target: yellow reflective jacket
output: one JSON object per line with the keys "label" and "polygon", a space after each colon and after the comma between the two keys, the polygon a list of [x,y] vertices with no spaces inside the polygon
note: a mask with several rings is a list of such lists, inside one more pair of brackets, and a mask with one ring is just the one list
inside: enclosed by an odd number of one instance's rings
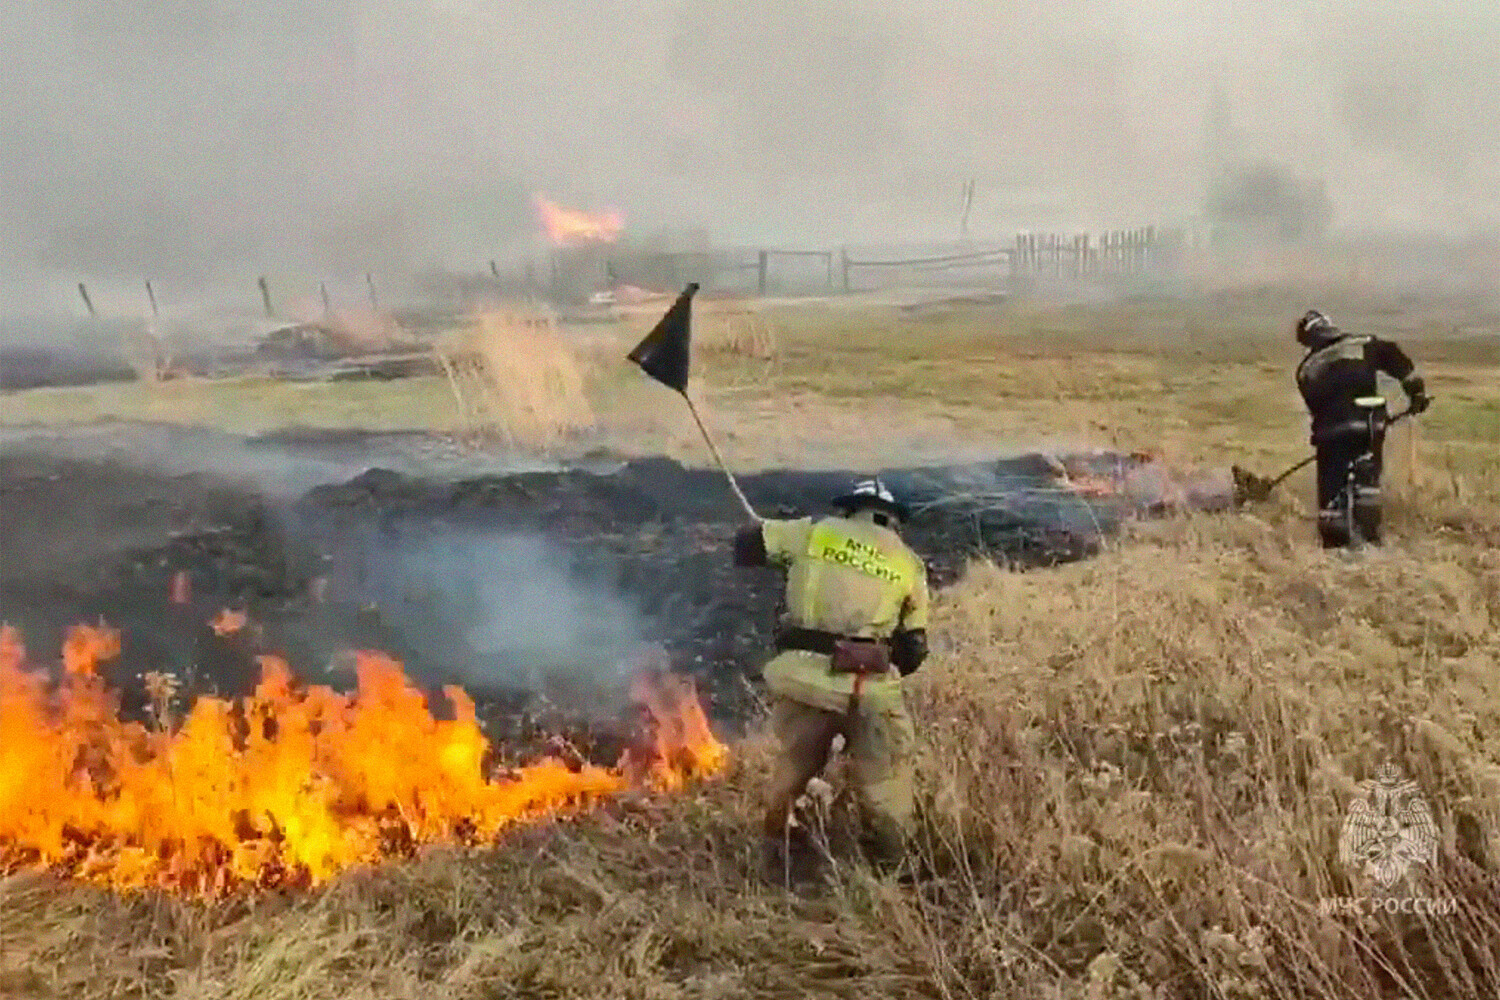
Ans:
{"label": "yellow reflective jacket", "polygon": [[[762,534],[769,563],[787,568],[784,625],[868,638],[887,638],[895,631],[928,628],[929,600],[925,565],[894,530],[863,518],[829,517],[763,521]],[[772,692],[818,707],[841,712],[847,706],[854,682],[853,676],[831,674],[828,655],[794,650],[781,652],[762,671]],[[881,702],[901,698],[900,677],[893,669],[885,678],[865,678],[860,698],[877,708]]]}

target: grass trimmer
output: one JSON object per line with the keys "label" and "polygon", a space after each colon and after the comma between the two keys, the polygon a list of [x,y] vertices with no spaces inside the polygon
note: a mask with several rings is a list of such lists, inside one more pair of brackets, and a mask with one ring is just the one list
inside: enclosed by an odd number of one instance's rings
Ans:
{"label": "grass trimmer", "polygon": [[[1315,460],[1316,452],[1300,460],[1274,477],[1262,477],[1237,465],[1231,468],[1234,485],[1234,497],[1236,505],[1251,502],[1262,502],[1268,500],[1277,487],[1289,477]],[[1387,429],[1411,415],[1412,411],[1408,408],[1390,419],[1386,425]]]}

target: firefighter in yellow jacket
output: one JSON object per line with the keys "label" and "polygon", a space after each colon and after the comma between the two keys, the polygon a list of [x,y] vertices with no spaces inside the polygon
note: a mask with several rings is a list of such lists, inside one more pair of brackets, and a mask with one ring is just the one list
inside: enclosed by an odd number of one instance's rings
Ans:
{"label": "firefighter in yellow jacket", "polygon": [[870,479],[832,502],[838,516],[766,521],[737,533],[734,554],[736,566],[777,566],[786,568],[785,611],[776,636],[777,654],[762,670],[773,701],[773,728],[782,747],[769,793],[764,825],[768,865],[780,857],[792,805],[828,762],[835,736],[842,735],[854,769],[857,790],[880,860],[890,865],[901,858],[914,816],[911,752],[914,736],[900,681],[926,659],[929,599],[925,565],[897,533],[909,512],[878,479]]}

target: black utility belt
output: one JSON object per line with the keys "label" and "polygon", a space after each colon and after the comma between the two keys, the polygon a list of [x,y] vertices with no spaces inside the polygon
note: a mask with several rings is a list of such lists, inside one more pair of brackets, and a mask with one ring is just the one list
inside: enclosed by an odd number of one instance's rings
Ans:
{"label": "black utility belt", "polygon": [[794,627],[787,627],[777,630],[775,644],[778,651],[798,650],[832,656],[839,642],[866,643],[874,645],[888,646],[888,640],[865,637],[848,636],[826,631]]}
{"label": "black utility belt", "polygon": [[1379,433],[1385,429],[1389,421],[1377,418],[1373,427],[1364,419],[1352,419],[1314,426],[1311,437],[1314,444],[1321,444],[1336,440],[1369,437],[1372,431]]}

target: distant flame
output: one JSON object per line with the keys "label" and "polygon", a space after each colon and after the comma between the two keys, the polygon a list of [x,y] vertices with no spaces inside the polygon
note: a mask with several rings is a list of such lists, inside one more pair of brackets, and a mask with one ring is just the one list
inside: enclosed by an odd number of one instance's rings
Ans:
{"label": "distant flame", "polygon": [[1098,498],[1119,497],[1140,508],[1151,510],[1217,509],[1229,505],[1234,494],[1233,479],[1225,470],[1186,470],[1174,467],[1164,460],[1159,451],[1139,450],[1112,462],[1103,469],[1090,464],[1084,456],[1047,457],[1056,485],[1079,495]]}
{"label": "distant flame", "polygon": [[444,689],[455,719],[438,722],[396,661],[377,653],[356,653],[357,693],[349,697],[322,686],[298,687],[284,660],[261,657],[261,679],[252,695],[237,702],[202,696],[176,727],[122,722],[116,699],[96,673],[97,662],[119,654],[118,634],[108,628],[74,627],[63,645],[64,677],[54,686],[43,672],[28,670],[19,635],[0,626],[0,874],[37,868],[119,889],[158,888],[213,897],[241,887],[317,885],[354,866],[402,856],[427,843],[482,843],[517,822],[575,811],[638,784],[664,791],[723,769],[729,751],[712,735],[691,681],[647,670],[638,677],[633,695],[652,715],[651,745],[611,767],[549,759],[494,777],[485,775],[488,742],[480,730],[472,700],[456,686]]}
{"label": "distant flame", "polygon": [[220,637],[227,637],[242,631],[248,622],[248,617],[244,612],[224,609],[209,624],[213,631]]}
{"label": "distant flame", "polygon": [[560,206],[538,193],[532,197],[540,217],[541,223],[549,241],[558,246],[564,246],[592,242],[614,242],[623,228],[623,217],[617,212],[612,210],[597,214],[593,214]]}

